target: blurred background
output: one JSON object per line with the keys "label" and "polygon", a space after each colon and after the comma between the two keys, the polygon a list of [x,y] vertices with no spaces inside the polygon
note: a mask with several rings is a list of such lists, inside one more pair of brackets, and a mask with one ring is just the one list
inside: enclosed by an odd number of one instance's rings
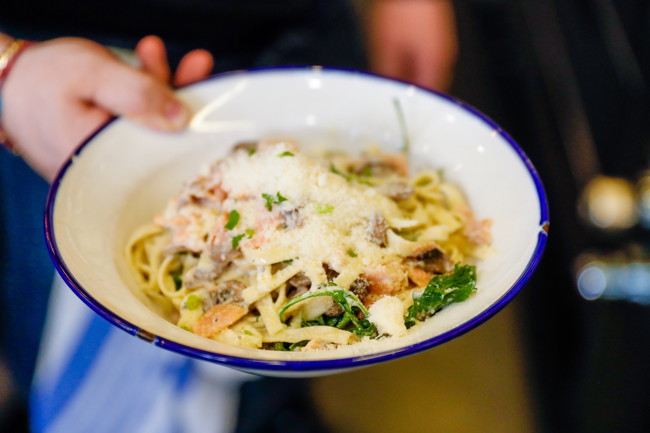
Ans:
{"label": "blurred background", "polygon": [[[638,0],[454,0],[460,50],[451,94],[482,110],[513,136],[537,166],[547,190],[551,212],[550,236],[543,261],[530,282],[510,305],[482,326],[453,341],[425,353],[391,363],[303,383],[315,403],[315,413],[329,431],[359,433],[385,431],[454,432],[650,432],[650,275],[647,251],[647,187],[649,114],[648,93],[650,30],[650,2]],[[0,306],[0,396],[1,432],[26,432],[26,397],[45,305],[51,270],[41,237],[41,210],[47,186],[37,181],[21,200],[22,216],[15,214],[17,199],[6,192],[18,189],[30,171],[1,155],[0,218],[13,224],[2,223],[0,242],[0,276],[3,288]],[[28,245],[34,255],[29,263],[39,271],[20,269],[13,252]],[[0,20],[6,31],[19,31],[21,13],[13,11],[12,19]],[[345,52],[345,37],[333,36],[323,43]],[[300,33],[294,33],[281,42],[293,50],[300,47]],[[17,225],[34,235],[17,240],[9,228]],[[364,22],[365,2],[355,2],[358,20]],[[41,31],[34,25],[35,36],[54,34],[62,28]],[[221,68],[240,67],[245,61],[222,62]],[[261,62],[273,63],[279,59],[269,53]]]}
{"label": "blurred background", "polygon": [[650,289],[647,223],[644,219],[650,135],[650,117],[647,80],[650,75],[650,2],[630,0],[474,0],[453,2],[457,18],[460,52],[451,94],[479,108],[509,132],[530,157],[540,173],[549,197],[551,230],[544,258],[532,279],[512,303],[484,325],[461,338],[418,356],[364,371],[316,380],[318,401],[331,400],[322,410],[335,431],[374,432],[378,431],[531,432],[650,432],[650,306]]}

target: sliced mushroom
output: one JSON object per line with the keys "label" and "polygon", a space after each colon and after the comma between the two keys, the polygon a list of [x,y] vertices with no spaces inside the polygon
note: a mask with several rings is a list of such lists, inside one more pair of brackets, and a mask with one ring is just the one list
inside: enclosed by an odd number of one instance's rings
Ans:
{"label": "sliced mushroom", "polygon": [[244,151],[248,153],[251,153],[257,150],[258,142],[256,141],[244,141],[237,143],[233,148],[231,152],[234,153],[240,151]]}
{"label": "sliced mushroom", "polygon": [[284,229],[293,229],[302,226],[303,222],[302,217],[298,208],[293,209],[280,212],[280,217],[282,222],[280,226]]}
{"label": "sliced mushroom", "polygon": [[237,280],[228,280],[217,285],[214,290],[209,291],[215,304],[219,304],[238,303],[243,301],[242,292],[247,286],[242,282]]}
{"label": "sliced mushroom", "polygon": [[378,245],[381,247],[387,247],[387,236],[388,224],[385,219],[385,218],[377,214],[370,219],[367,233],[369,241]]}
{"label": "sliced mushroom", "polygon": [[433,247],[406,260],[407,265],[419,268],[431,274],[445,274],[453,271],[454,263],[449,256],[447,256],[439,247]]}
{"label": "sliced mushroom", "polygon": [[412,185],[408,182],[404,180],[392,180],[378,187],[379,192],[388,197],[394,200],[405,200],[413,195],[415,191]]}
{"label": "sliced mushroom", "polygon": [[[362,303],[363,303],[368,294],[370,284],[366,278],[360,277],[353,282],[349,288],[351,292],[357,296]],[[323,314],[330,317],[335,317],[341,315],[343,312],[342,308],[337,304],[335,304]]]}
{"label": "sliced mushroom", "polygon": [[287,281],[287,296],[294,297],[299,295],[307,291],[311,286],[311,279],[301,272],[297,274],[291,278]]}

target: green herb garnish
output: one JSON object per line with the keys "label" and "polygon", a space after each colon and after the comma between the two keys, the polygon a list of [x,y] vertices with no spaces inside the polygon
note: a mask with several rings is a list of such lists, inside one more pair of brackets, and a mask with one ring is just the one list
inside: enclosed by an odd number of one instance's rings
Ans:
{"label": "green herb garnish", "polygon": [[315,204],[316,211],[320,214],[325,214],[330,213],[333,211],[334,207],[328,204],[317,204],[316,206]]}
{"label": "green herb garnish", "polygon": [[202,306],[202,302],[198,297],[194,295],[189,295],[185,302],[185,307],[190,310],[194,310]]}
{"label": "green herb garnish", "polygon": [[273,345],[273,350],[278,351],[289,351],[288,344],[290,343],[280,342],[275,342]]}
{"label": "green herb garnish", "polygon": [[353,176],[347,173],[341,171],[332,163],[330,163],[330,171],[335,174],[339,175],[343,177],[348,181],[352,181],[353,180]]}
{"label": "green herb garnish", "polygon": [[352,250],[348,251],[348,253],[349,256],[355,258],[359,256],[353,251]]}
{"label": "green herb garnish", "polygon": [[289,151],[285,151],[278,155],[280,157],[291,157],[296,156],[291,152]]}
{"label": "green herb garnish", "polygon": [[343,315],[334,317],[322,315],[315,319],[308,321],[302,321],[301,323],[303,327],[314,326],[327,326],[336,327],[341,322]]}
{"label": "green herb garnish", "polygon": [[280,351],[294,351],[298,349],[307,345],[309,341],[308,340],[304,340],[299,342],[294,343],[284,342],[277,342],[273,343],[273,347],[272,345],[273,350]]}
{"label": "green herb garnish", "polygon": [[287,200],[287,198],[282,196],[278,191],[276,195],[266,194],[267,193],[262,193],[262,197],[266,200],[265,206],[270,212],[272,209],[273,204],[278,204],[282,202]]}
{"label": "green herb garnish", "polygon": [[373,170],[371,166],[365,166],[361,171],[359,174],[360,176],[367,177],[371,177],[373,174]]}
{"label": "green herb garnish", "polygon": [[[349,290],[342,288],[331,282],[322,284],[315,290],[306,292],[293,298],[289,301],[280,309],[279,314],[280,320],[284,321],[284,314],[291,306],[308,299],[321,296],[329,296],[340,306],[343,311],[342,315],[336,318],[336,323],[334,327],[346,330],[360,336],[377,337],[377,328],[367,318],[370,314],[356,295]],[[359,312],[363,314],[363,318],[357,317]],[[324,323],[328,319],[323,319]],[[308,326],[311,323],[307,322]]]}
{"label": "green herb garnish", "polygon": [[305,346],[309,343],[309,340],[304,340],[302,341],[290,344],[288,349],[290,350],[288,351],[295,351],[295,350]]}
{"label": "green herb garnish", "polygon": [[237,210],[232,210],[229,214],[228,218],[228,222],[226,223],[224,227],[229,230],[232,230],[237,224],[239,222],[240,216]]}
{"label": "green herb garnish", "polygon": [[429,282],[421,294],[413,297],[414,303],[408,310],[405,319],[405,324],[407,328],[414,326],[417,321],[423,321],[427,318],[433,315],[444,307],[449,304],[466,300],[476,289],[476,270],[474,266],[466,265],[461,265],[457,263],[452,274],[435,275]]}
{"label": "green herb garnish", "polygon": [[[353,175],[355,174],[346,173],[340,170],[332,163],[330,163],[330,171],[333,173],[341,176],[350,182],[355,181],[361,184],[372,186],[374,185],[367,180],[361,178],[361,176]],[[362,176],[367,176],[362,171]]]}
{"label": "green herb garnish", "polygon": [[175,290],[180,290],[182,286],[182,275],[179,273],[174,273],[172,274],[171,275],[172,279],[175,285]]}
{"label": "green herb garnish", "polygon": [[245,232],[237,235],[234,235],[231,242],[232,248],[233,250],[238,248],[240,241],[246,237],[250,239],[254,236],[255,232],[253,229],[246,229]]}
{"label": "green herb garnish", "polygon": [[240,234],[232,237],[232,248],[233,250],[238,248],[240,242],[245,236],[245,234]]}

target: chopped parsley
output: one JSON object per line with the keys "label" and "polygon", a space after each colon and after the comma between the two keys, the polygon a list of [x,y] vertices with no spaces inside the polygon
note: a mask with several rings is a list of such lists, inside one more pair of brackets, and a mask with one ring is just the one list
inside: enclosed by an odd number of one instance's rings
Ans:
{"label": "chopped parsley", "polygon": [[353,251],[352,250],[348,251],[348,253],[349,256],[355,258],[359,256]]}
{"label": "chopped parsley", "polygon": [[232,249],[237,249],[239,245],[240,241],[246,237],[250,239],[254,236],[255,232],[253,229],[247,229],[246,228],[245,233],[233,236],[232,241]]}
{"label": "chopped parsley", "polygon": [[343,172],[336,167],[333,163],[330,163],[330,171],[335,174],[339,175],[343,177],[348,181],[352,181],[353,180],[353,176],[347,173]]}
{"label": "chopped parsley", "polygon": [[233,236],[232,241],[232,248],[233,250],[238,248],[240,242],[245,236],[245,234],[241,234]]}
{"label": "chopped parsley", "polygon": [[296,156],[291,152],[289,151],[285,151],[278,155],[280,157],[291,157]]}
{"label": "chopped parsley", "polygon": [[226,223],[224,227],[229,230],[232,230],[237,224],[239,222],[240,216],[237,210],[232,210],[229,214],[228,218],[228,222]]}
{"label": "chopped parsley", "polygon": [[266,200],[265,206],[270,212],[272,209],[273,204],[278,204],[282,202],[287,201],[287,198],[282,196],[279,191],[278,193],[277,191],[276,195],[266,194],[267,193],[262,193],[262,197]]}
{"label": "chopped parsley", "polygon": [[328,204],[317,204],[315,205],[316,211],[320,214],[327,214],[332,212],[334,208],[334,207]]}
{"label": "chopped parsley", "polygon": [[373,184],[365,179],[360,178],[362,177],[368,177],[368,172],[371,176],[372,173],[365,170],[362,172],[360,176],[344,172],[338,169],[334,164],[330,163],[330,171],[333,173],[341,176],[350,182],[355,181],[361,184],[373,186]]}
{"label": "chopped parsley", "polygon": [[198,297],[194,295],[189,295],[191,296],[188,296],[185,302],[185,307],[190,310],[194,310],[202,306],[202,302]]}

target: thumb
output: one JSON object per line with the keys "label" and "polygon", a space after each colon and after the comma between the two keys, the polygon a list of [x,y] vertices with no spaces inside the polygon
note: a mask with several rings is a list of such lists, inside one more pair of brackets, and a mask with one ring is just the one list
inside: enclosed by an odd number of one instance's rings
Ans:
{"label": "thumb", "polygon": [[175,96],[171,89],[164,83],[147,73],[129,66],[117,60],[112,60],[99,67],[90,98],[92,103],[112,113],[123,116],[145,126],[158,130],[177,130],[187,125],[190,117],[189,111]]}

